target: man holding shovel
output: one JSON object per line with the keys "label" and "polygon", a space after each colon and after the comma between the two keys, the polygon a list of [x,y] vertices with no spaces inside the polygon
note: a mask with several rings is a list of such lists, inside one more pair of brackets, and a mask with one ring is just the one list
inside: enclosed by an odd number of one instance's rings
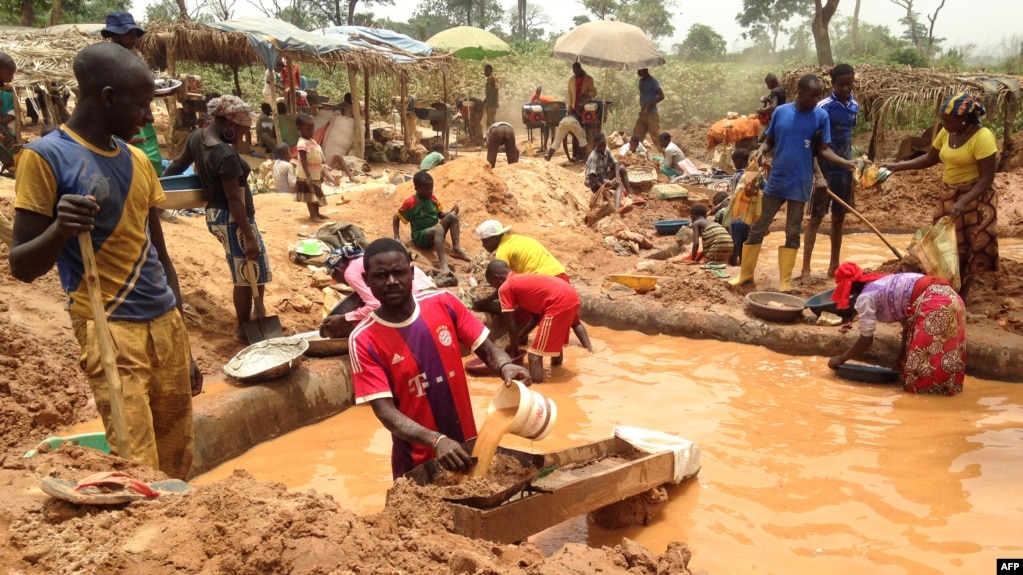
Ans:
{"label": "man holding shovel", "polygon": [[[194,442],[191,397],[202,391],[202,376],[191,358],[188,338],[180,311],[181,301],[176,273],[167,252],[156,206],[165,198],[154,169],[142,151],[122,143],[153,119],[150,109],[155,83],[145,64],[118,44],[100,43],[86,47],[76,57],[72,66],[82,94],[68,122],[52,135],[32,142],[24,151],[17,171],[14,238],[9,257],[13,276],[28,283],[47,273],[56,262],[61,282],[70,297],[69,309],[75,334],[81,346],[81,361],[105,426],[109,444],[117,454],[119,445],[124,446],[132,460],[157,468],[175,478],[186,479],[192,463]],[[82,245],[95,245],[95,267],[110,334],[96,330],[87,285]],[[100,346],[112,338],[123,398],[112,397],[101,359]],[[112,415],[112,406],[122,403],[123,423]],[[127,439],[114,433],[117,427],[127,430]]]}

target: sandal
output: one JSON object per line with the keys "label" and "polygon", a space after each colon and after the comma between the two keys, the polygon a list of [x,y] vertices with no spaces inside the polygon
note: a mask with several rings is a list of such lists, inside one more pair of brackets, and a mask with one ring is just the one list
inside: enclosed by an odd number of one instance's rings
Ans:
{"label": "sandal", "polygon": [[76,504],[104,505],[121,504],[142,499],[152,499],[164,495],[185,494],[194,490],[184,481],[174,479],[147,484],[126,474],[117,472],[102,472],[85,477],[78,483],[51,477],[43,479],[41,483],[41,490],[56,498]]}

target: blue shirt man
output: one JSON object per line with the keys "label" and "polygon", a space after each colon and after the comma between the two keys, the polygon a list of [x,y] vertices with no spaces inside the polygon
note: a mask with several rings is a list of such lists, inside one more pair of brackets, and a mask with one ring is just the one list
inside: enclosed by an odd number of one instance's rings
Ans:
{"label": "blue shirt man", "polygon": [[812,190],[814,174],[814,155],[818,156],[828,162],[852,170],[856,164],[835,154],[829,146],[832,140],[828,114],[816,105],[821,98],[821,80],[811,73],[799,79],[796,102],[780,106],[774,111],[762,142],[753,159],[759,164],[764,162],[764,153],[774,149],[774,160],[762,200],[762,214],[760,219],[752,225],[749,236],[742,249],[740,274],[729,282],[734,288],[752,280],[764,237],[771,222],[784,203],[786,210],[785,244],[778,248],[779,280],[777,292],[792,291],[791,278],[800,241],[803,212]]}
{"label": "blue shirt man", "polygon": [[[818,162],[818,167],[825,181],[816,181],[810,208],[810,217],[804,239],[804,255],[801,276],[804,283],[812,280],[811,260],[817,233],[825,215],[831,210],[831,254],[827,277],[833,277],[841,261],[841,250],[843,229],[846,209],[841,203],[832,200],[831,193],[850,206],[855,206],[852,172],[840,166],[826,162]],[[833,92],[817,104],[818,109],[826,112],[831,132],[830,150],[847,161],[852,158],[852,138],[859,109],[859,105],[852,93],[855,77],[853,67],[847,64],[838,64],[830,72]],[[826,182],[827,190],[822,187]]]}
{"label": "blue shirt man", "polygon": [[640,111],[633,131],[632,136],[638,138],[640,142],[649,134],[655,146],[661,151],[658,140],[660,133],[659,117],[657,104],[665,99],[664,94],[658,81],[650,75],[648,70],[644,68],[637,71],[639,77]]}
{"label": "blue shirt man", "polygon": [[804,203],[810,200],[814,169],[813,164],[815,139],[818,145],[831,143],[830,127],[827,113],[816,107],[803,111],[798,110],[795,103],[790,103],[778,107],[773,114],[766,133],[769,137],[774,136],[774,159],[771,172],[764,191],[768,195]]}

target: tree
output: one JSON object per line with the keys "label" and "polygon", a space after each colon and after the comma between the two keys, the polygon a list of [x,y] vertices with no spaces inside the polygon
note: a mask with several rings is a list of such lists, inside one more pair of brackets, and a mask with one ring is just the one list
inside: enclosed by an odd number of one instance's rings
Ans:
{"label": "tree", "polygon": [[213,21],[213,18],[205,12],[206,6],[205,0],[198,1],[194,7],[189,7],[184,0],[159,0],[161,1],[148,5],[145,12],[145,22],[152,22],[158,21],[169,22],[179,19],[196,21],[202,23],[207,23]]}
{"label": "tree", "polygon": [[736,16],[736,22],[748,31],[743,33],[743,38],[752,39],[759,37],[768,37],[771,52],[777,52],[777,44],[779,35],[787,31],[786,24],[795,17],[812,17],[811,5],[804,0],[743,0],[743,11]]}
{"label": "tree", "polygon": [[590,22],[591,20],[588,15],[582,14],[584,15],[578,15],[573,18],[573,24],[577,27],[583,24]]}
{"label": "tree", "polygon": [[727,41],[711,27],[706,25],[697,23],[690,27],[686,37],[682,43],[675,46],[675,50],[678,55],[684,58],[699,61],[705,61],[719,59],[725,55],[727,50]]}
{"label": "tree", "polygon": [[837,9],[840,0],[828,0],[824,5],[821,0],[814,0],[814,16],[812,28],[818,60],[819,66],[834,66],[831,44],[828,27]]}
{"label": "tree", "polygon": [[670,0],[634,0],[627,2],[622,2],[623,6],[616,15],[620,21],[633,24],[644,30],[652,39],[668,37],[674,34],[675,29],[671,21],[670,9],[674,8],[674,2]]}
{"label": "tree", "polygon": [[498,0],[420,0],[412,16],[408,21],[412,37],[423,40],[443,30],[460,25],[465,25],[488,29],[500,26],[504,11]]}
{"label": "tree", "polygon": [[43,14],[48,14],[53,6],[50,0],[0,0],[0,16],[4,24],[12,25],[29,26],[44,25],[45,22],[37,21],[37,17]]}
{"label": "tree", "polygon": [[312,11],[307,9],[302,0],[248,0],[250,4],[268,17],[280,19],[302,29],[309,30],[324,27],[330,24],[322,11]]}
{"label": "tree", "polygon": [[545,30],[542,26],[549,26],[551,22],[546,12],[540,5],[530,2],[526,2],[526,10],[524,14],[517,11],[508,13],[511,35],[522,40],[535,41],[543,39],[545,35]]}
{"label": "tree", "polygon": [[857,56],[870,55],[883,56],[905,46],[905,42],[892,34],[891,30],[887,26],[864,23],[858,23],[855,40],[852,33],[853,18],[838,18],[832,21],[833,50],[836,60],[848,60]]}
{"label": "tree", "polygon": [[907,27],[907,35],[914,47],[928,57],[932,56],[936,47],[943,40],[934,36],[934,27],[939,13],[945,4],[945,0],[941,0],[939,5],[935,9],[933,14],[927,14],[926,19],[931,23],[929,27],[919,21],[919,14],[914,11],[915,0],[888,0],[892,3],[906,10],[906,15],[899,20]]}
{"label": "tree", "polygon": [[[670,36],[674,33],[674,27],[671,23],[671,11],[675,4],[675,0],[580,0],[584,7],[600,20],[615,19],[622,22],[633,24],[641,28],[653,39]],[[577,16],[574,20],[577,26],[590,20],[582,20],[583,16]]]}
{"label": "tree", "polygon": [[51,14],[51,24],[89,22],[104,22],[107,14],[116,11],[129,11],[132,4],[131,0],[55,0]]}

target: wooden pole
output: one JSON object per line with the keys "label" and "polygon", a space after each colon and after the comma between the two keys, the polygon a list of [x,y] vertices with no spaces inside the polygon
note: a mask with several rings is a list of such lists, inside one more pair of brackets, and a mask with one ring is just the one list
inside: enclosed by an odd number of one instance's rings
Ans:
{"label": "wooden pole", "polygon": [[362,124],[362,116],[360,108],[360,103],[359,84],[357,76],[358,70],[353,64],[347,67],[349,86],[352,98],[353,136],[352,145],[348,154],[361,158],[365,158],[365,140],[361,126]]}
{"label": "wooden pole", "polygon": [[[166,141],[169,148],[174,149],[175,157],[182,151],[174,148],[174,138],[175,126],[177,115],[177,95],[173,93],[164,99],[165,104],[168,112],[168,121]],[[165,40],[167,59],[167,74],[172,79],[176,79],[176,57],[174,47],[176,41],[177,31],[172,33],[169,43]],[[187,92],[187,86],[184,87]]]}
{"label": "wooden pole", "polygon": [[828,188],[818,188],[827,192],[833,199],[847,210],[855,215],[877,235],[882,241],[893,253],[900,261],[904,258],[904,254],[890,243],[878,228],[877,228],[870,222],[859,212],[854,208],[845,202]]}
{"label": "wooden pole", "polygon": [[95,256],[90,231],[79,232],[78,236],[84,267],[84,279],[87,286],[94,323],[95,334],[99,345],[102,367],[107,380],[111,411],[111,422],[117,442],[117,456],[128,460],[132,457],[123,403],[123,391],[117,368],[117,360],[113,341],[108,328]]}
{"label": "wooden pole", "polygon": [[365,103],[365,120],[364,141],[370,137],[370,119],[369,115],[370,109],[370,79],[368,71],[363,73],[364,85],[364,90],[363,99]]}
{"label": "wooden pole", "polygon": [[[446,70],[442,70],[443,101],[447,111],[447,119],[445,120],[444,141],[444,154],[445,158],[449,158],[450,138],[450,124],[452,116],[450,109],[448,86],[446,74]],[[456,114],[460,113],[456,105],[455,110]]]}
{"label": "wooden pole", "polygon": [[402,96],[403,142],[402,158],[407,158],[411,148],[416,144],[416,124],[414,112],[409,112],[409,101],[408,84],[407,79],[402,79]]}

